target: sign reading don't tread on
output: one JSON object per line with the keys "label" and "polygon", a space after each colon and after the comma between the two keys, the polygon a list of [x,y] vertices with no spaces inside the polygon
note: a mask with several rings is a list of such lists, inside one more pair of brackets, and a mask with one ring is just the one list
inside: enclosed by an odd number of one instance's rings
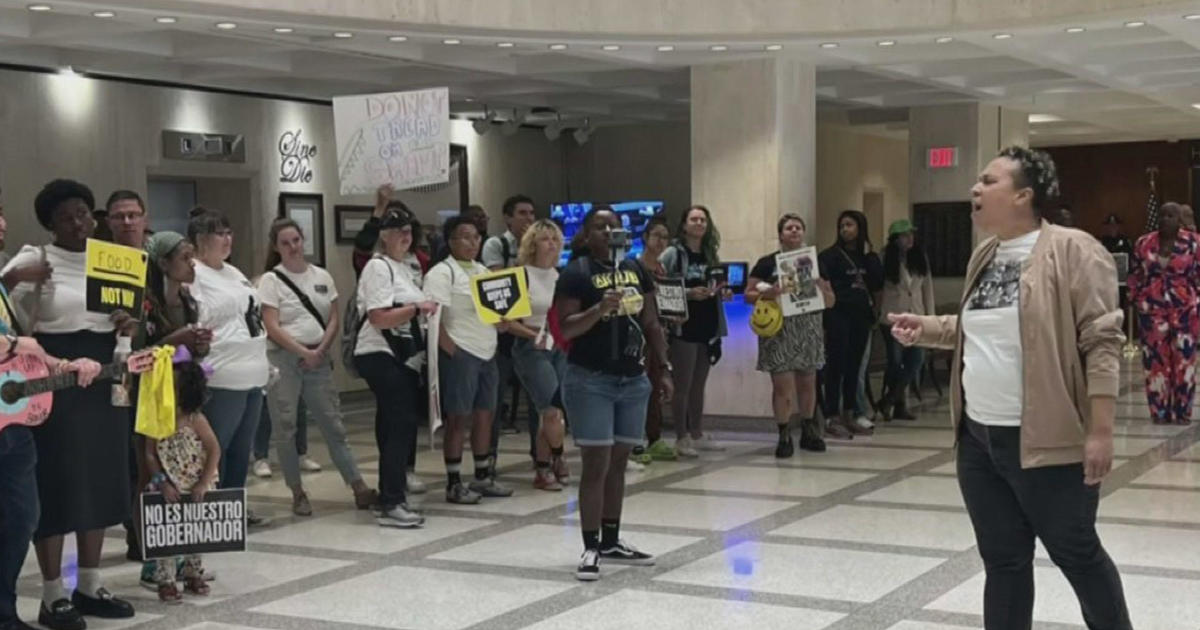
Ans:
{"label": "sign reading don't tread on", "polygon": [[147,271],[147,254],[142,250],[88,238],[86,248],[86,307],[89,312],[110,313],[117,310],[125,310],[135,317],[140,318],[142,313],[142,304]]}
{"label": "sign reading don't tread on", "polygon": [[503,320],[516,320],[531,316],[532,312],[527,285],[526,273],[524,267],[514,267],[472,277],[472,296],[480,319],[486,324],[496,324]]}

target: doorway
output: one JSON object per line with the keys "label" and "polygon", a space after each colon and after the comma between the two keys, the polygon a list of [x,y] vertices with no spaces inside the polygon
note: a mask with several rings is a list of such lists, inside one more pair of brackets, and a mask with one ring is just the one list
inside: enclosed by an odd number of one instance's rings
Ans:
{"label": "doorway", "polygon": [[171,230],[186,235],[190,211],[197,206],[218,210],[226,216],[234,233],[234,246],[230,261],[248,276],[253,276],[255,256],[256,231],[252,221],[251,182],[248,178],[192,177],[155,175],[148,177],[149,228],[154,231]]}

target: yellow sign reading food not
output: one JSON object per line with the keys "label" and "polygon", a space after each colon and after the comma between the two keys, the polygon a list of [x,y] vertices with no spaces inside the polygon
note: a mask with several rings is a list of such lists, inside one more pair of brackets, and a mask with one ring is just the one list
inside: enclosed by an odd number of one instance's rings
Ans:
{"label": "yellow sign reading food not", "polygon": [[142,313],[141,305],[143,299],[147,273],[147,254],[142,250],[88,238],[86,248],[86,276],[87,310],[92,312],[109,313],[118,310],[124,310],[140,320]]}

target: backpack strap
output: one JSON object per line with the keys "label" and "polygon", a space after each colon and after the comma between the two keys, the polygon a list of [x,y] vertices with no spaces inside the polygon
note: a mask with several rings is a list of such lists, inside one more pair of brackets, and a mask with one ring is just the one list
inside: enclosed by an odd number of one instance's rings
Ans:
{"label": "backpack strap", "polygon": [[317,321],[323,330],[326,328],[326,322],[308,296],[292,281],[284,274],[277,269],[271,269],[270,271],[297,296],[303,306]]}

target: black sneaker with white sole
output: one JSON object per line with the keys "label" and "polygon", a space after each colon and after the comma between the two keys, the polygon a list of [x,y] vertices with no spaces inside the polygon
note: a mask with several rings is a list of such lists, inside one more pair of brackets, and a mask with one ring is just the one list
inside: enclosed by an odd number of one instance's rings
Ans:
{"label": "black sneaker with white sole", "polygon": [[604,561],[619,564],[637,566],[655,566],[655,560],[654,556],[641,551],[623,541],[619,541],[612,547],[601,550],[600,555]]}
{"label": "black sneaker with white sole", "polygon": [[586,549],[582,555],[576,573],[577,579],[581,581],[595,581],[600,579],[600,559],[601,555],[598,549]]}

